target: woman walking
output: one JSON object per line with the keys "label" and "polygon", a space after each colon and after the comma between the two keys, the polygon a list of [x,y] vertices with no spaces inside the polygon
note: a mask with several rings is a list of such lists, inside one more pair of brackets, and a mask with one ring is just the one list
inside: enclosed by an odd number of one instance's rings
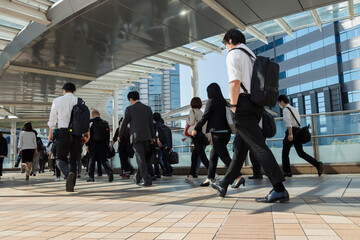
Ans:
{"label": "woman walking", "polygon": [[0,129],[0,179],[2,175],[3,166],[3,162],[4,158],[7,158],[8,153],[8,149],[7,140],[3,137],[3,133]]}
{"label": "woman walking", "polygon": [[[196,135],[191,137],[194,147],[191,157],[191,166],[190,173],[184,181],[192,181],[197,175],[198,167],[197,169],[198,161],[199,157],[204,166],[208,169],[209,167],[209,161],[205,153],[205,149],[208,144],[209,146],[209,141],[205,134],[206,125],[202,130],[197,133]],[[204,113],[200,110],[202,106],[202,100],[198,97],[193,97],[190,104],[191,105],[191,109],[189,113],[189,118],[187,121],[187,126],[185,130],[186,131],[191,134],[191,131],[188,129],[193,129],[201,119]]]}
{"label": "woman walking", "polygon": [[29,177],[32,163],[34,156],[34,155],[37,151],[36,150],[37,146],[35,132],[34,134],[31,122],[28,122],[24,124],[23,130],[20,134],[18,146],[19,151],[19,155],[21,151],[22,157],[22,166],[24,167],[26,174],[26,179],[24,180],[29,180]]}
{"label": "woman walking", "polygon": [[[218,160],[219,156],[224,163],[227,167],[229,167],[231,160],[227,147],[231,137],[231,133],[226,117],[226,107],[228,104],[223,95],[221,91],[220,86],[216,83],[211,83],[207,88],[208,101],[206,107],[204,114],[201,119],[195,127],[195,129],[192,134],[196,136],[198,132],[202,130],[203,126],[207,123],[206,132],[211,134],[211,136],[213,147],[210,153],[210,160],[207,179],[199,186],[209,186],[211,181],[215,181],[215,177]],[[240,184],[246,184],[243,177]]]}

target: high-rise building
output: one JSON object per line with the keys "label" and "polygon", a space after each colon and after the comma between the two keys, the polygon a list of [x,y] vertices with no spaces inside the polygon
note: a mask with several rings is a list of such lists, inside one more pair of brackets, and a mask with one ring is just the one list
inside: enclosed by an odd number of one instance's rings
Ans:
{"label": "high-rise building", "polygon": [[266,45],[259,41],[247,44],[253,50],[255,54],[268,57],[280,65],[280,75],[279,86],[280,94],[287,94],[290,98],[291,104],[298,108],[299,112],[303,114],[319,113],[344,110],[359,109],[360,103],[360,18],[356,18],[352,21],[348,20],[324,24],[321,32],[316,26],[300,30],[293,33],[293,38],[287,35],[267,39],[270,44]]}
{"label": "high-rise building", "polygon": [[[138,91],[140,94],[140,100],[151,107],[153,112],[165,113],[169,111],[180,107],[180,82],[179,63],[174,65],[175,70],[162,70],[162,74],[151,74],[151,78],[147,79],[143,79],[139,82],[119,92],[118,99],[118,108],[119,116],[123,116],[126,109],[130,104],[127,98],[127,94],[131,91]],[[109,104],[109,113],[113,114],[112,113],[112,100]]]}

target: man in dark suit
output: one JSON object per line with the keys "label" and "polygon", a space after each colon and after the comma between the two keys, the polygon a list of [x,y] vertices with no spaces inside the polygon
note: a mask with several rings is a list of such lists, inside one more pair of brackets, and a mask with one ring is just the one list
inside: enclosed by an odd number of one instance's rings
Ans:
{"label": "man in dark suit", "polygon": [[130,123],[130,142],[132,143],[135,153],[138,169],[135,180],[136,180],[136,184],[140,184],[141,178],[145,181],[140,185],[145,186],[152,186],[152,181],[148,171],[148,167],[146,161],[146,156],[150,143],[152,144],[155,140],[155,131],[153,121],[152,111],[150,107],[143,104],[139,101],[139,94],[136,90],[131,92],[129,92],[127,97],[131,104],[125,111],[124,119],[121,125],[119,133],[119,137],[122,138],[125,133],[127,125]]}

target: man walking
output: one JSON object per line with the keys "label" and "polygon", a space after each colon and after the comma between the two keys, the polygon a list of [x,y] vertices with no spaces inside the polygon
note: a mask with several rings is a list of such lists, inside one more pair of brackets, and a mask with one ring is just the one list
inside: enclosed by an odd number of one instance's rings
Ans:
{"label": "man walking", "polygon": [[146,156],[150,143],[154,143],[155,139],[155,133],[153,121],[152,111],[150,107],[143,104],[139,101],[139,94],[136,90],[131,92],[129,92],[127,97],[131,104],[125,111],[124,119],[121,125],[119,133],[119,137],[121,138],[125,135],[126,129],[130,122],[130,142],[132,143],[135,153],[138,169],[135,179],[136,184],[140,184],[141,179],[145,180],[140,186],[152,186],[152,181],[148,171],[148,167],[146,161]]}
{"label": "man walking", "polygon": [[234,142],[234,155],[226,174],[220,184],[212,183],[212,187],[218,191],[218,195],[224,197],[226,194],[228,185],[232,184],[235,179],[238,175],[249,150],[253,152],[254,155],[261,165],[273,186],[273,188],[267,196],[263,198],[257,198],[256,201],[261,202],[274,202],[278,201],[282,202],[289,201],[289,195],[282,182],[285,181],[279,166],[276,161],[271,151],[264,140],[259,124],[264,108],[253,103],[250,99],[251,89],[250,87],[254,61],[256,57],[246,45],[245,36],[239,30],[231,29],[225,35],[223,41],[228,51],[226,62],[230,86],[230,101],[232,109],[235,114],[234,120],[236,128],[236,136]]}
{"label": "man walking", "polygon": [[283,142],[282,158],[282,162],[283,172],[284,177],[292,177],[292,171],[291,173],[289,154],[291,148],[294,144],[298,156],[302,158],[311,164],[316,168],[318,172],[318,176],[321,176],[323,172],[323,163],[317,160],[304,152],[302,144],[298,139],[300,130],[300,115],[297,109],[290,105],[288,97],[285,95],[280,95],[278,98],[279,107],[283,109],[283,120],[287,128]]}
{"label": "man walking", "polygon": [[90,153],[89,170],[88,175],[89,173],[89,178],[86,182],[94,182],[95,162],[99,162],[104,168],[108,175],[109,182],[113,182],[113,173],[109,163],[106,158],[108,147],[109,149],[110,133],[110,128],[108,122],[100,118],[100,114],[98,110],[94,109],[92,111],[92,118],[90,121],[90,136],[89,140],[86,144],[87,149]]}
{"label": "man walking", "polygon": [[[76,91],[76,86],[72,83],[67,83],[63,86],[62,93],[63,91],[63,96],[57,98],[53,101],[51,109],[50,116],[48,124],[49,128],[49,141],[53,141],[53,129],[55,129],[57,123],[59,129],[59,134],[57,142],[56,159],[56,163],[61,172],[63,173],[66,178],[66,191],[73,192],[76,181],[76,169],[77,159],[81,150],[81,140],[82,136],[74,135],[69,127],[70,122],[73,108],[78,102],[78,98],[74,95]],[[68,165],[68,156],[70,153],[70,161]]]}

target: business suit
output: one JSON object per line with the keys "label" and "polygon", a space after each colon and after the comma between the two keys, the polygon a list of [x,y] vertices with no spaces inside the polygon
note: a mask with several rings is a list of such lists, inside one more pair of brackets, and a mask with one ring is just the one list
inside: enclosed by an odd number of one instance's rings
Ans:
{"label": "business suit", "polygon": [[[201,131],[206,122],[207,122],[206,132],[210,132],[212,137],[213,147],[210,153],[210,157],[208,173],[208,179],[215,179],[215,176],[218,159],[219,157],[224,163],[227,168],[230,164],[231,160],[227,147],[229,141],[231,136],[230,129],[226,117],[226,100],[209,99],[207,103],[206,108],[204,114],[201,119],[196,126],[195,129],[197,132]],[[219,131],[225,131],[223,132],[217,132]]]}
{"label": "business suit", "polygon": [[146,161],[146,154],[148,150],[149,144],[155,137],[155,131],[153,121],[152,111],[150,107],[145,105],[138,101],[126,109],[123,121],[120,128],[119,135],[121,139],[125,135],[126,127],[130,122],[130,142],[132,143],[134,150],[138,167],[138,171],[136,175],[136,181],[138,184],[143,177],[144,180],[144,185],[151,185],[152,183],[151,179],[148,172],[148,167]]}

